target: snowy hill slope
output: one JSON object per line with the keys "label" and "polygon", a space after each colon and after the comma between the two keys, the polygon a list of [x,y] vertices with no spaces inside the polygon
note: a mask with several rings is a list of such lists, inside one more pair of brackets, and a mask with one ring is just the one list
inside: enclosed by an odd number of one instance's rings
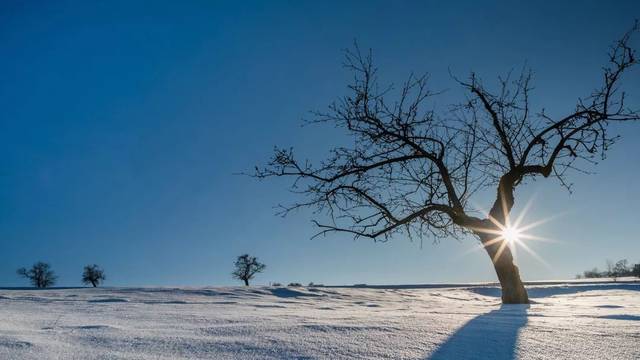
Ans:
{"label": "snowy hill slope", "polygon": [[533,302],[530,306],[499,304],[499,289],[487,285],[463,288],[269,288],[129,288],[26,290],[0,289],[0,359],[268,359],[272,358],[323,359],[385,358],[390,359],[636,359],[640,358],[640,283],[604,283],[528,286]]}

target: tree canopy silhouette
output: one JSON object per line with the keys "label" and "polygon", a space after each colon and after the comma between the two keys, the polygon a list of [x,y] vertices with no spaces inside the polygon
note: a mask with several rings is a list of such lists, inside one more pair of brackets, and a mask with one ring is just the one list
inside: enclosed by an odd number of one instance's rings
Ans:
{"label": "tree canopy silhouette", "polygon": [[86,265],[84,268],[82,278],[82,283],[87,285],[91,284],[94,287],[96,287],[106,280],[106,277],[103,271],[98,265],[94,264],[92,265]]}
{"label": "tree canopy silhouette", "polygon": [[17,274],[30,280],[33,286],[40,288],[45,288],[50,287],[54,285],[57,279],[57,277],[49,264],[44,262],[37,262],[29,269],[23,268],[17,269]]}
{"label": "tree canopy silhouette", "polygon": [[[274,156],[266,167],[257,167],[254,176],[261,178],[286,176],[294,178],[293,190],[305,200],[282,207],[282,215],[300,208],[312,207],[321,215],[313,221],[319,229],[318,235],[336,232],[385,241],[399,232],[412,237],[432,236],[436,239],[473,234],[481,241],[492,261],[502,288],[503,303],[528,303],[528,296],[506,240],[497,235],[506,224],[514,202],[515,188],[534,178],[554,178],[570,190],[567,174],[572,170],[584,171],[583,167],[601,157],[619,137],[610,135],[610,124],[640,120],[639,110],[627,106],[620,81],[638,61],[630,43],[631,36],[638,30],[638,22],[608,50],[607,64],[602,68],[602,83],[579,99],[564,116],[554,117],[544,110],[534,111],[531,106],[532,72],[525,67],[519,74],[499,78],[499,87],[490,89],[475,72],[465,79],[452,78],[469,94],[465,101],[452,106],[450,111],[436,112],[429,103],[440,93],[429,89],[427,76],[410,76],[397,93],[393,87],[381,84],[370,52],[362,53],[357,46],[345,52],[345,67],[353,73],[353,80],[348,87],[350,93],[330,105],[327,111],[315,113],[309,122],[330,125],[344,130],[351,139],[351,145],[333,148],[329,157],[317,164],[295,157],[292,149],[276,147]],[[496,188],[495,200],[486,215],[471,206],[470,199],[475,192],[488,187]]]}
{"label": "tree canopy silhouette", "polygon": [[259,262],[257,258],[244,253],[243,255],[237,257],[234,265],[235,269],[232,273],[233,278],[240,280],[244,282],[245,286],[249,286],[249,280],[253,279],[255,275],[262,272],[266,267],[266,265]]}

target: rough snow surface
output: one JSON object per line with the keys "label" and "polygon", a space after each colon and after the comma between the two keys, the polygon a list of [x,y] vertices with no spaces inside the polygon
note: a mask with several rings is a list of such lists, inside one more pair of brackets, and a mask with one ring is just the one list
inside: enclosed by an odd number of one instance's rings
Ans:
{"label": "rough snow surface", "polygon": [[498,288],[488,286],[453,288],[404,287],[398,288],[270,288],[110,288],[100,289],[0,290],[0,359],[351,359],[640,359],[640,283],[603,283],[596,284],[538,285],[528,287],[533,305],[500,305]]}

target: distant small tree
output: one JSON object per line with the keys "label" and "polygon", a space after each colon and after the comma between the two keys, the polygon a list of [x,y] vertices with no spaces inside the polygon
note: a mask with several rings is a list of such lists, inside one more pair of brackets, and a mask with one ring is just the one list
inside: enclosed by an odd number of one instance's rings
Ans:
{"label": "distant small tree", "polygon": [[106,277],[103,271],[98,265],[95,264],[91,265],[85,265],[82,277],[82,282],[87,285],[91,284],[94,287],[96,287],[106,280]]}
{"label": "distant small tree", "polygon": [[17,272],[18,275],[29,279],[33,286],[40,288],[46,288],[54,285],[57,277],[49,264],[44,262],[36,262],[30,269],[22,268],[18,269]]}
{"label": "distant small tree", "polygon": [[244,254],[240,256],[239,255],[234,265],[235,269],[232,273],[233,278],[240,280],[244,282],[245,286],[249,286],[249,280],[253,279],[255,275],[262,272],[266,268],[265,264],[259,262],[257,258],[253,257],[248,254]]}
{"label": "distant small tree", "polygon": [[628,265],[628,261],[626,259],[622,259],[615,263],[613,267],[613,276],[616,277],[620,277],[627,276],[631,274],[631,270]]}
{"label": "distant small tree", "polygon": [[640,263],[634,265],[632,271],[632,275],[636,277],[640,277]]}

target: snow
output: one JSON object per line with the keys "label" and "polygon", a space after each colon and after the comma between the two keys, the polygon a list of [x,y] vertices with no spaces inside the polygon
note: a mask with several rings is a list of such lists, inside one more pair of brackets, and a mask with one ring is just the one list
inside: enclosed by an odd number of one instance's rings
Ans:
{"label": "snow", "polygon": [[0,359],[282,359],[385,359],[640,359],[640,282],[574,282],[529,285],[531,305],[500,305],[498,287],[480,284],[457,287],[431,286],[322,287],[132,288],[0,289]]}

